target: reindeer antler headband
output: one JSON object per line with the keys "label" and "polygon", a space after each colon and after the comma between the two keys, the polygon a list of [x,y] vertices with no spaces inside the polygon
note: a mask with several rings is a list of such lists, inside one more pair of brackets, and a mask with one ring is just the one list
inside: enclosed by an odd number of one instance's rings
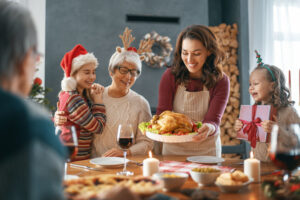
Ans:
{"label": "reindeer antler headband", "polygon": [[[141,40],[139,46],[138,51],[135,47],[131,47],[130,44],[136,39],[131,35],[132,30],[127,27],[126,27],[122,35],[118,36],[121,38],[124,48],[125,51],[133,51],[139,55],[142,62],[143,59],[144,61],[144,57],[142,54],[146,52],[150,52],[152,51],[151,49],[154,42],[155,41],[150,38],[149,38],[146,40]],[[118,46],[116,49],[120,54],[122,52],[122,48]]]}
{"label": "reindeer antler headband", "polygon": [[256,56],[257,61],[258,65],[266,69],[267,69],[267,70],[271,75],[273,81],[275,81],[275,77],[271,69],[266,65],[262,62],[262,60],[261,55],[257,52],[259,51],[255,50]]}

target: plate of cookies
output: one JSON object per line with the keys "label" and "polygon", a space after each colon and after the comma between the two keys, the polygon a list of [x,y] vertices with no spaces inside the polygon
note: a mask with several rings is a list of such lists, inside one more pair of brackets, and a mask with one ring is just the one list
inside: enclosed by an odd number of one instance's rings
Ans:
{"label": "plate of cookies", "polygon": [[80,177],[76,179],[65,180],[63,184],[64,186],[64,192],[65,198],[70,200],[97,199],[104,199],[105,194],[113,193],[118,187],[125,187],[135,194],[141,197],[146,197],[151,195],[162,189],[162,185],[156,181],[149,178],[140,176],[134,177],[116,175],[106,174],[102,174],[100,175]]}
{"label": "plate of cookies", "polygon": [[215,186],[216,184],[222,192],[230,193],[234,193],[239,192],[247,188],[250,183],[254,181],[251,179],[245,174],[241,171],[237,170],[232,173],[224,173],[219,176],[216,180],[215,182]]}

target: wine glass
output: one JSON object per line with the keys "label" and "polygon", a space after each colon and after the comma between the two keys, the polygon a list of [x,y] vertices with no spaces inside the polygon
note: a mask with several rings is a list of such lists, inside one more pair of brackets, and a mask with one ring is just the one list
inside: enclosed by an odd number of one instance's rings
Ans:
{"label": "wine glass", "polygon": [[73,160],[76,156],[78,151],[78,142],[77,137],[76,130],[74,126],[57,126],[55,130],[55,133],[59,138],[61,142],[67,149],[68,156],[65,163],[65,178],[67,175],[67,162],[69,162]]}
{"label": "wine glass", "polygon": [[124,155],[124,166],[123,171],[116,173],[119,175],[124,175],[126,176],[133,175],[133,172],[127,171],[126,168],[126,160],[127,150],[132,146],[133,142],[134,135],[132,125],[130,124],[120,124],[118,127],[117,142],[119,146],[123,151]]}
{"label": "wine glass", "polygon": [[291,172],[297,168],[300,164],[300,124],[291,124],[289,125],[274,125],[271,134],[270,153],[270,157],[275,166],[285,171],[284,172],[283,180],[286,186],[289,184],[289,180],[291,176]]}

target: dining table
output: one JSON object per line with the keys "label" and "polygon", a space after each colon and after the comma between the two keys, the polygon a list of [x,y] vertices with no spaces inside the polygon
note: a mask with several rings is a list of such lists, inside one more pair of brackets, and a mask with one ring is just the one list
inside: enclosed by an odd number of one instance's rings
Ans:
{"label": "dining table", "polygon": [[[261,162],[260,170],[261,172],[261,182],[254,182],[250,183],[247,187],[236,193],[227,193],[221,192],[219,188],[215,185],[209,186],[205,186],[200,188],[196,182],[194,182],[190,176],[182,187],[181,189],[189,188],[193,189],[197,188],[205,190],[217,191],[220,194],[218,199],[223,200],[239,200],[243,199],[252,200],[263,200],[268,198],[264,196],[264,193],[262,189],[262,181],[268,178],[272,177],[272,172],[275,172],[276,170],[275,166],[271,163],[265,162]],[[122,165],[116,168],[108,167],[104,167],[97,165],[91,163],[90,160],[82,160],[68,163],[67,174],[70,175],[76,175],[80,177],[87,176],[99,175],[104,174],[115,174],[120,171],[122,171]],[[126,157],[131,161],[127,165],[127,170],[134,172],[134,176],[143,176],[143,168],[140,164],[149,156],[132,156]],[[212,165],[224,166],[243,171],[244,167],[244,160],[240,159],[224,159],[224,161]],[[174,156],[169,155],[165,156],[161,155],[154,155],[153,157],[157,158],[160,161],[172,161],[187,162],[187,156]],[[169,192],[161,190],[160,193],[180,199],[184,200],[189,198],[178,191],[174,192]],[[96,168],[99,170],[92,170],[70,166],[71,163]]]}

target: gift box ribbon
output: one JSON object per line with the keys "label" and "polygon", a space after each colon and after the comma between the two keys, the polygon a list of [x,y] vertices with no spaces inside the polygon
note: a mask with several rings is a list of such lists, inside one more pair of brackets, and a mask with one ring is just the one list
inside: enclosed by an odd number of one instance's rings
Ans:
{"label": "gift box ribbon", "polygon": [[255,148],[256,146],[256,142],[258,138],[258,136],[257,132],[258,126],[262,126],[261,125],[262,120],[259,117],[255,118],[257,107],[257,105],[253,105],[252,108],[252,121],[251,121],[242,120],[240,119],[242,123],[243,123],[243,130],[248,136],[248,141],[250,141],[252,147]]}

